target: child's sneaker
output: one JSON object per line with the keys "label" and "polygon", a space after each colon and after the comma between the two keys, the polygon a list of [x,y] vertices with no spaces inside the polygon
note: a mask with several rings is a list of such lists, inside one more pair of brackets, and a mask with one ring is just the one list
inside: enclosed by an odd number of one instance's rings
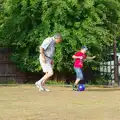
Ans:
{"label": "child's sneaker", "polygon": [[78,89],[76,85],[73,85],[73,89],[74,91],[78,91]]}

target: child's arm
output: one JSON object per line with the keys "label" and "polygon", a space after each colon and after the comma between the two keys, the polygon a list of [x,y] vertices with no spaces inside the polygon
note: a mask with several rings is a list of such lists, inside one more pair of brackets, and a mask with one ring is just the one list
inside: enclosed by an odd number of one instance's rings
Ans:
{"label": "child's arm", "polygon": [[77,56],[73,55],[72,58],[75,59],[82,59],[84,57],[80,56]]}
{"label": "child's arm", "polygon": [[88,56],[85,58],[91,60],[95,58],[97,56],[90,57]]}

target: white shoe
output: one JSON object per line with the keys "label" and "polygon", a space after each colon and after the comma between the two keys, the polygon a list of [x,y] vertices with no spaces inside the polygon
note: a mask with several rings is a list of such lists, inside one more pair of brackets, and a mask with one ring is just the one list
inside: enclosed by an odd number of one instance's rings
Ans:
{"label": "white shoe", "polygon": [[39,85],[37,81],[35,84],[38,89],[39,87]]}
{"label": "white shoe", "polygon": [[39,91],[44,91],[44,88],[42,86],[42,81],[38,82],[40,83],[36,82],[35,84],[38,89],[39,87]]}
{"label": "white shoe", "polygon": [[46,88],[43,89],[45,90],[43,91],[50,92],[50,90]]}
{"label": "white shoe", "polygon": [[39,91],[44,91],[44,89],[42,85],[42,81],[40,81],[39,84]]}
{"label": "white shoe", "polygon": [[39,91],[44,91],[44,88],[39,88]]}

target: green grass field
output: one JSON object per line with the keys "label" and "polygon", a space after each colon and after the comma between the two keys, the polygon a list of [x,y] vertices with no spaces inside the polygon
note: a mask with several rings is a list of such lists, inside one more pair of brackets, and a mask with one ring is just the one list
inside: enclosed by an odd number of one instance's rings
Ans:
{"label": "green grass field", "polygon": [[51,92],[39,92],[37,88],[33,85],[21,85],[17,86],[0,86],[0,120],[120,120],[120,91],[118,90],[110,90],[104,89],[93,91],[95,90],[81,92],[77,92],[73,91],[70,87],[66,88],[67,87],[57,87],[49,86],[47,87],[51,89]]}

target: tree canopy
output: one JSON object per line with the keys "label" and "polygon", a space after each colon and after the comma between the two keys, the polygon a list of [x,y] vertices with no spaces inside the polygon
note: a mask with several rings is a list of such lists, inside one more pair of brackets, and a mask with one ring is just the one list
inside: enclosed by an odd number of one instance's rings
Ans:
{"label": "tree canopy", "polygon": [[119,35],[120,31],[120,26],[119,28],[120,20],[120,0],[1,0],[0,3],[0,42],[1,46],[5,46],[6,47],[11,48],[12,52],[11,60],[17,64],[22,70],[35,72],[40,70],[39,61],[38,62],[39,51],[38,47],[46,37],[54,35],[56,33],[61,33],[63,37],[63,42],[59,45],[57,45],[57,49],[54,62],[55,63],[54,68],[57,71],[72,71],[73,67],[73,61],[71,56],[84,45],[88,46],[89,50],[89,55],[97,55],[97,61],[101,60],[104,53],[104,48],[109,47],[113,45],[113,41],[115,34]]}

